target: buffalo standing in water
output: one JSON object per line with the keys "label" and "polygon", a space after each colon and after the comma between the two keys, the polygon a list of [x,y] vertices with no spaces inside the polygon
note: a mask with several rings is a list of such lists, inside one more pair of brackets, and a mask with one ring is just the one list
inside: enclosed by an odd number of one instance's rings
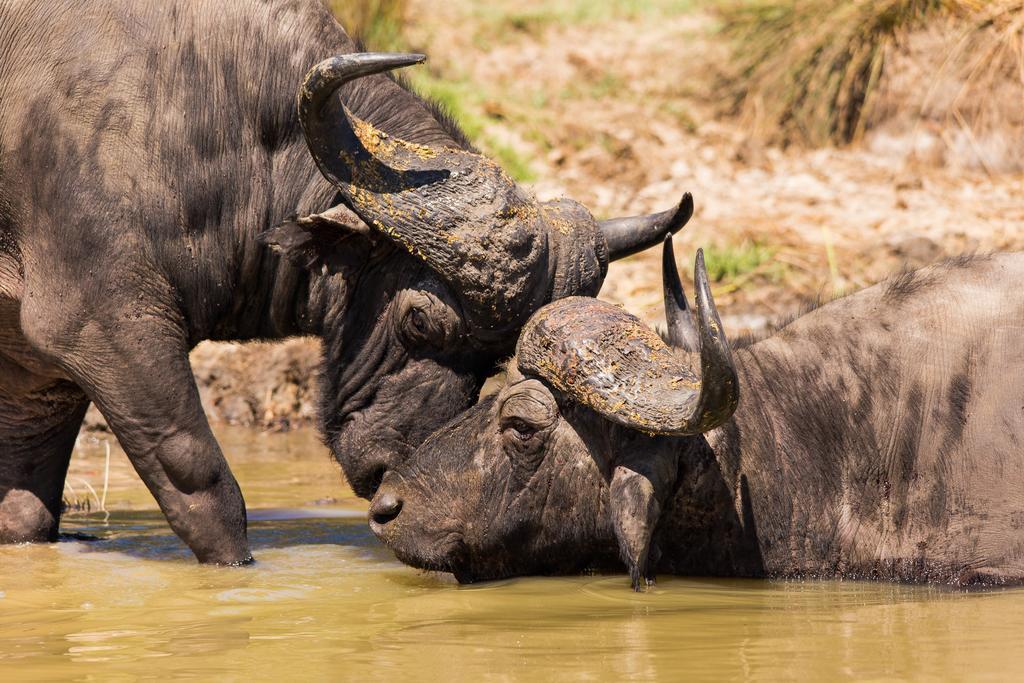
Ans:
{"label": "buffalo standing in water", "polygon": [[325,436],[357,494],[371,496],[384,470],[473,401],[497,359],[508,355],[523,322],[543,304],[563,296],[598,292],[609,260],[642,248],[687,220],[691,204],[654,216],[597,223],[583,207],[568,200],[540,204],[470,146],[450,120],[381,72],[421,61],[419,56],[354,54],[355,45],[320,2],[284,0],[231,2],[99,0],[95,2],[0,0],[0,542],[51,540],[57,537],[63,481],[87,403],[95,402],[174,529],[203,562],[239,563],[249,560],[243,498],[204,416],[187,355],[201,339],[269,339],[312,333],[324,339],[321,418]]}
{"label": "buffalo standing in water", "polygon": [[[503,388],[427,439],[414,456],[387,475],[371,506],[371,527],[406,563],[451,572],[464,581],[531,573],[562,573],[623,559],[638,590],[658,571],[690,575],[865,578],[964,585],[1018,583],[1024,578],[1024,344],[1023,255],[962,258],[899,277],[823,306],[785,326],[779,333],[730,352],[712,301],[700,253],[695,273],[697,326],[692,325],[667,239],[664,265],[669,347],[637,318],[595,299],[569,298],[542,308],[524,327]],[[688,351],[703,372],[699,379],[689,370]]]}

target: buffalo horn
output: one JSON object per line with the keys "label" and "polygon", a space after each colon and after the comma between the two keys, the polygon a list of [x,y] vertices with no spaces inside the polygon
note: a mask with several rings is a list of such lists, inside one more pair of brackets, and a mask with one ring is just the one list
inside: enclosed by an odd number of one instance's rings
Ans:
{"label": "buffalo horn", "polygon": [[598,225],[607,242],[610,260],[616,260],[637,253],[657,244],[667,235],[673,234],[683,227],[691,219],[694,209],[692,195],[686,192],[677,207],[668,211],[642,216],[612,219],[600,221]]}
{"label": "buffalo horn", "polygon": [[732,359],[731,352],[710,288],[702,249],[697,249],[694,280],[698,326],[698,335],[701,364],[701,386],[696,410],[687,418],[687,433],[705,432],[718,426],[727,421],[737,407],[739,399],[739,385],[736,369]]}
{"label": "buffalo horn", "polygon": [[558,390],[610,420],[645,433],[676,436],[700,434],[715,428],[729,419],[738,402],[738,380],[729,349],[711,294],[702,252],[698,250],[694,283],[697,294],[697,328],[701,373],[698,378],[691,370],[685,353],[672,348],[637,318],[614,305],[594,299],[575,297],[559,300],[539,310],[523,329],[517,348],[517,361],[521,371],[543,378]]}
{"label": "buffalo horn", "polygon": [[699,348],[698,336],[676,266],[672,242],[672,235],[667,235],[664,240],[662,269],[663,273],[664,306],[667,326],[667,339],[671,345],[682,348],[691,352],[695,351]]}
{"label": "buffalo horn", "polygon": [[[475,335],[507,337],[505,329],[517,329],[553,289],[549,267],[554,261],[548,247],[555,246],[539,206],[514,183],[496,163],[472,151],[446,144],[424,145],[399,138],[356,116],[336,94],[340,86],[359,78],[420,62],[425,58],[417,54],[359,53],[336,56],[315,65],[298,91],[298,112],[310,151],[323,174],[337,186],[346,203],[363,222],[423,261],[455,287]],[[566,233],[571,235],[576,214],[569,212],[562,220]],[[579,286],[586,293],[597,288],[589,281]]]}

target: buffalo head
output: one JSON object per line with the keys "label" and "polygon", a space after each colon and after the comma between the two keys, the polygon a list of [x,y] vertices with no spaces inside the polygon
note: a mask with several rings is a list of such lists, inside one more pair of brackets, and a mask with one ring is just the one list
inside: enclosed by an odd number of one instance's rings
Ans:
{"label": "buffalo head", "polygon": [[[650,542],[664,505],[674,492],[689,448],[699,448],[702,434],[729,419],[738,402],[737,376],[709,288],[702,254],[698,252],[695,274],[697,323],[694,327],[666,240],[666,291],[670,346],[637,318],[612,305],[588,298],[567,298],[542,307],[524,326],[503,388],[428,438],[412,457],[387,474],[370,508],[372,529],[403,561],[423,568],[453,572],[462,581],[531,573],[557,573],[576,570],[618,553],[630,569],[634,587],[652,576],[657,553]],[[692,339],[700,377],[693,373],[683,343]]]}
{"label": "buffalo head", "polygon": [[597,222],[585,208],[570,200],[538,202],[487,158],[456,145],[422,145],[395,137],[353,114],[338,95],[358,97],[358,91],[342,88],[355,79],[422,62],[422,55],[359,53],[330,58],[311,69],[298,93],[299,115],[309,148],[321,172],[337,187],[338,204],[324,213],[298,218],[271,230],[261,238],[304,266],[343,277],[348,295],[326,330],[322,419],[327,439],[356,493],[371,497],[385,471],[399,462],[432,431],[472,404],[498,360],[509,355],[524,321],[544,304],[568,296],[597,294],[610,261],[646,248],[684,225],[692,213],[692,201],[687,194],[676,209],[655,215]]}

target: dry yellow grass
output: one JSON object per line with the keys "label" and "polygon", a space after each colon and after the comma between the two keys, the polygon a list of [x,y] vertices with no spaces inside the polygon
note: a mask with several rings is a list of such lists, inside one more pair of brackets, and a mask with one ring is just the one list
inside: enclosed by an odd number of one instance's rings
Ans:
{"label": "dry yellow grass", "polygon": [[[890,58],[908,32],[941,23],[949,37],[936,61],[941,69],[953,70],[962,78],[962,92],[948,111],[962,127],[991,126],[995,108],[986,107],[988,95],[1009,80],[1024,84],[1024,52],[1022,48],[1024,2],[1018,0],[742,0],[719,7],[724,30],[734,43],[734,68],[729,78],[733,104],[759,136],[775,142],[820,145],[851,142],[861,138],[870,120],[878,85]],[[904,102],[903,107],[922,108],[927,102]]]}

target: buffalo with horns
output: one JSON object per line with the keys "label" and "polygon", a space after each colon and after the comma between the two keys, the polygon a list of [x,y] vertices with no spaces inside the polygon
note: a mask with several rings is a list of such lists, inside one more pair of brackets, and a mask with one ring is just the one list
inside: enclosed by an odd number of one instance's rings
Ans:
{"label": "buffalo with horns", "polygon": [[541,308],[524,327],[504,387],[430,437],[411,458],[387,475],[371,506],[371,528],[402,560],[419,567],[453,572],[462,581],[535,573],[564,573],[624,561],[638,590],[659,571],[688,575],[863,578],[964,585],[1021,583],[1024,578],[1024,382],[1024,302],[1019,291],[1024,278],[1024,254],[960,258],[897,278],[830,303],[793,321],[772,336],[730,349],[714,306],[700,252],[695,271],[696,325],[680,286],[668,239],[664,267],[668,345],[633,315],[596,299],[568,298]]}
{"label": "buffalo with horns", "polygon": [[470,146],[450,119],[384,73],[422,61],[422,56],[355,53],[355,45],[320,2],[284,0],[230,2],[97,0],[86,7],[72,0],[0,1],[0,542],[51,540],[57,537],[63,482],[77,432],[90,400],[97,405],[174,529],[202,562],[239,563],[249,560],[243,497],[204,416],[187,353],[200,340],[272,339],[304,334],[323,337],[321,419],[325,437],[358,495],[371,496],[385,470],[408,455],[429,433],[475,401],[483,381],[510,349],[523,322],[542,305],[565,296],[597,294],[609,261],[646,247],[685,223],[693,207],[686,196],[675,211],[602,223],[573,201],[538,202]]}

